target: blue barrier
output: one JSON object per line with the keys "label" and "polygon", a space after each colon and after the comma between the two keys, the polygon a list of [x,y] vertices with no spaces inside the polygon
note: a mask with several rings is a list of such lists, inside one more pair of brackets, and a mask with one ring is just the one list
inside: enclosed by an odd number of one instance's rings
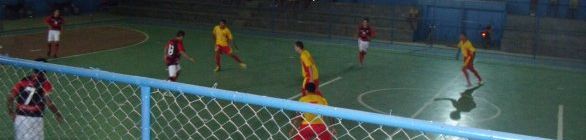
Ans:
{"label": "blue barrier", "polygon": [[500,139],[507,140],[511,139],[528,140],[545,140],[545,138],[534,137],[503,132],[447,125],[442,123],[426,121],[414,119],[367,112],[335,107],[317,105],[270,97],[211,88],[207,87],[165,81],[156,79],[120,74],[98,70],[81,68],[38,62],[27,60],[0,56],[0,64],[35,69],[40,69],[49,72],[59,73],[114,82],[136,85],[141,87],[141,99],[142,103],[141,114],[141,121],[142,139],[146,140],[150,139],[150,100],[151,88],[155,88],[181,92],[188,94],[231,101],[246,104],[264,106],[277,109],[282,109],[292,111],[313,113],[331,117],[391,127],[397,127],[407,129],[469,138],[472,139]]}

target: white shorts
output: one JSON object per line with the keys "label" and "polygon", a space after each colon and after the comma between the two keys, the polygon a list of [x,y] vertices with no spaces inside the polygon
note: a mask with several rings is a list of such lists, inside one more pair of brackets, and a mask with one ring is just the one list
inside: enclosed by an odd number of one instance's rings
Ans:
{"label": "white shorts", "polygon": [[43,118],[41,117],[31,117],[27,116],[17,115],[14,122],[15,135],[15,139],[18,140],[43,140],[44,138],[43,123]]}
{"label": "white shorts", "polygon": [[179,64],[175,65],[169,65],[168,68],[169,77],[176,77],[178,72],[182,69],[181,68]]}
{"label": "white shorts", "polygon": [[366,52],[369,46],[369,41],[363,41],[359,39],[358,42],[359,51],[363,51]]}
{"label": "white shorts", "polygon": [[58,30],[49,30],[48,35],[48,42],[56,42],[60,41],[60,31]]}

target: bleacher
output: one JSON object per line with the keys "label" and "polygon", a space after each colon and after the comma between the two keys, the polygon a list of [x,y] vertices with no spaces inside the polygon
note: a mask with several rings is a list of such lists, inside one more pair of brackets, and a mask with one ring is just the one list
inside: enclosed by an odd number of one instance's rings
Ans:
{"label": "bleacher", "polygon": [[146,0],[139,3],[132,3],[128,2],[122,3],[117,12],[124,15],[146,17],[180,20],[197,23],[206,24],[215,24],[221,19],[227,19],[231,26],[250,28],[279,32],[291,32],[309,34],[322,35],[326,36],[330,35],[346,37],[351,37],[355,36],[357,26],[363,17],[368,17],[378,33],[377,38],[382,40],[403,41],[411,41],[413,31],[410,28],[409,24],[406,19],[408,8],[398,6],[392,7],[388,6],[366,5],[339,3],[323,5],[313,4],[308,8],[303,8],[299,5],[297,8],[287,7],[278,7],[270,2],[252,2],[238,5],[222,3],[221,1],[204,0],[202,1],[180,0]]}
{"label": "bleacher", "polygon": [[[143,0],[139,2],[128,0],[122,1],[116,12],[123,15],[185,21],[185,22],[210,25],[215,24],[221,19],[227,19],[233,28],[239,28],[254,29],[275,32],[295,33],[316,35],[328,37],[329,36],[352,38],[356,35],[356,28],[361,19],[366,16],[371,19],[371,23],[377,31],[377,39],[387,41],[412,42],[414,32],[410,27],[407,17],[410,6],[401,5],[385,5],[350,3],[332,3],[322,4],[314,3],[307,8],[300,5],[294,7],[274,4],[273,1],[251,1],[240,3],[228,0]],[[503,37],[500,43],[500,51],[545,56],[561,57],[586,60],[586,49],[582,46],[574,44],[586,44],[586,27],[583,20],[574,20],[562,18],[540,18],[539,28],[535,28],[536,24],[535,16],[521,15],[508,14],[503,32]],[[539,29],[538,35],[534,30]]]}

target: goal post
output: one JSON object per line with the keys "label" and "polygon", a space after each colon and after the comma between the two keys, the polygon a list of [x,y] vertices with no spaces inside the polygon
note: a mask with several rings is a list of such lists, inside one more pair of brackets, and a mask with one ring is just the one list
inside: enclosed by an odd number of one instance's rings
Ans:
{"label": "goal post", "polygon": [[[45,138],[54,139],[83,139],[99,137],[108,139],[125,138],[149,140],[153,139],[292,139],[300,134],[299,124],[294,124],[291,120],[297,117],[301,112],[314,114],[334,119],[325,121],[326,130],[315,136],[327,133],[335,139],[529,139],[536,140],[544,138],[473,128],[454,126],[441,123],[343,108],[310,104],[284,99],[173,82],[143,77],[120,74],[100,70],[80,68],[0,56],[0,90],[6,94],[20,78],[27,76],[34,69],[46,71],[47,79],[52,82],[54,87],[53,92],[50,96],[65,118],[61,124],[55,124],[54,117],[47,108],[45,112]],[[0,123],[0,137],[12,138],[14,129],[7,117],[6,111],[2,111]],[[1,99],[0,103],[4,103],[6,99]]]}

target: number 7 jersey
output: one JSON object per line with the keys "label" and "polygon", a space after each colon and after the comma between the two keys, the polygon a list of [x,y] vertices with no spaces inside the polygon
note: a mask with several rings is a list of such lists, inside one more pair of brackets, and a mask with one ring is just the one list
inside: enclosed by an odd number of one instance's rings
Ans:
{"label": "number 7 jersey", "polygon": [[167,65],[177,65],[179,62],[181,56],[181,52],[183,52],[185,51],[182,40],[173,39],[168,42],[168,43],[165,47],[166,52],[165,56],[166,54]]}

